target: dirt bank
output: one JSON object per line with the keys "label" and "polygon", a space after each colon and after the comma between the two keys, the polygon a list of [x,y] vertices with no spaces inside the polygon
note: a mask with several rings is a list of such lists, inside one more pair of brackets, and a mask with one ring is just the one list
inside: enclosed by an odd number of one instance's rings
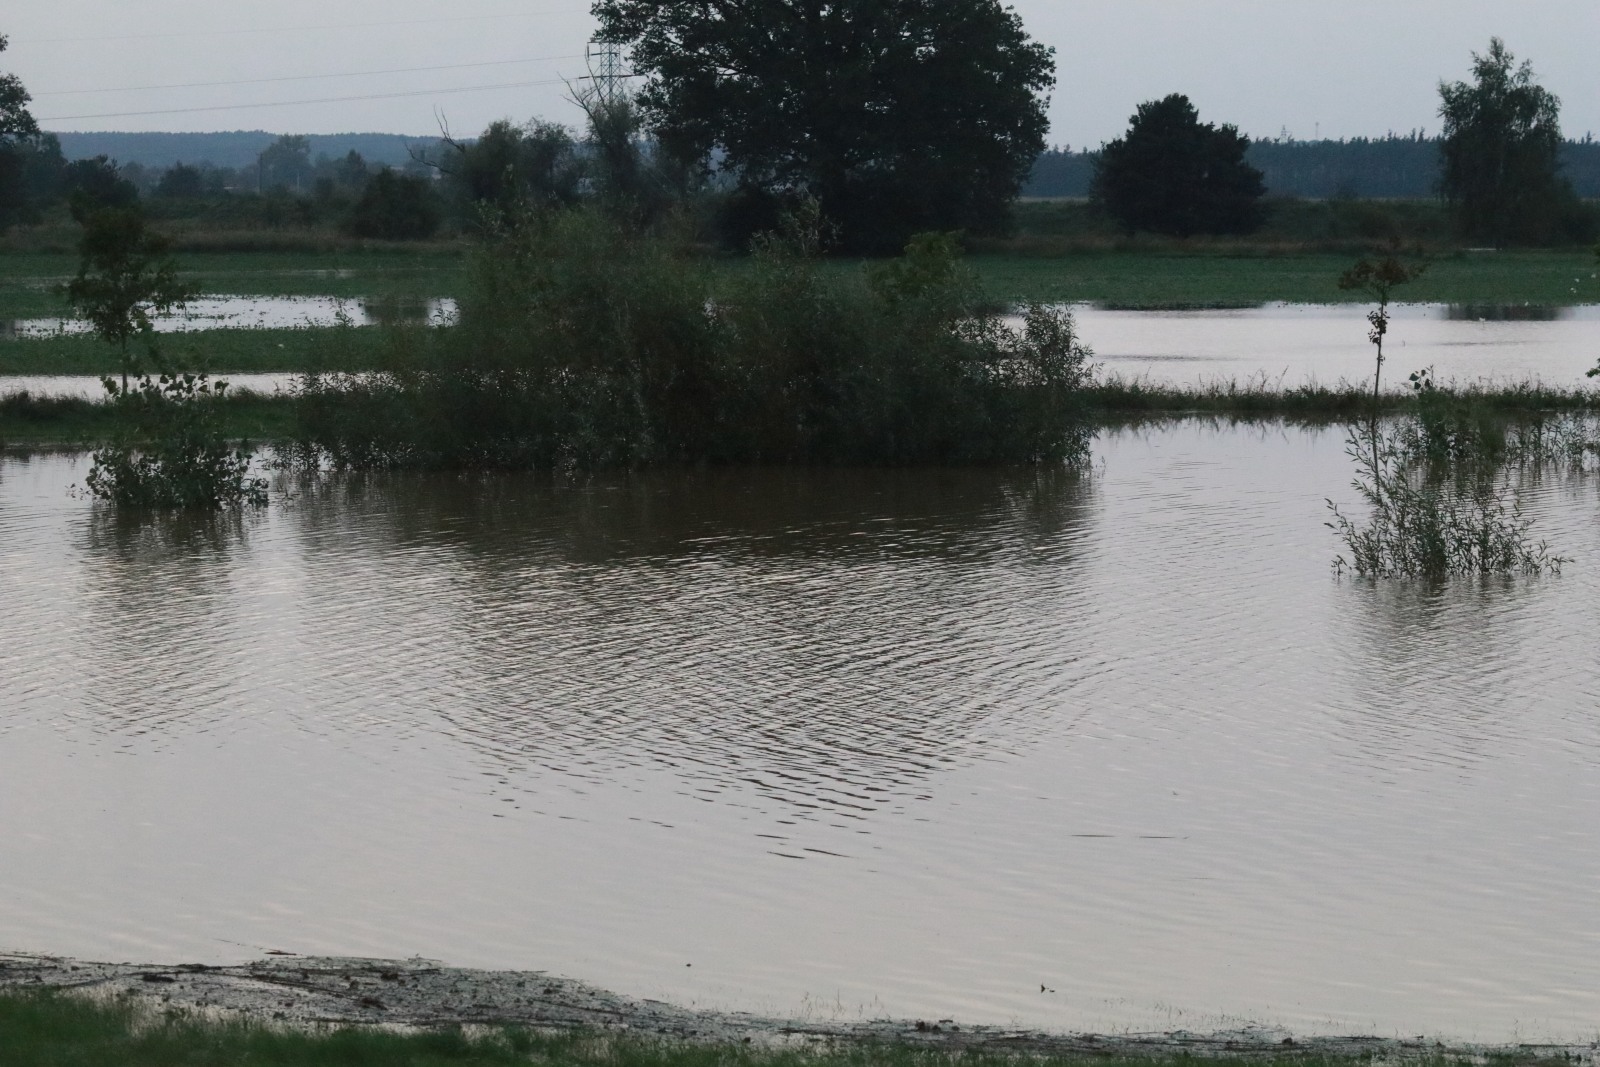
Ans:
{"label": "dirt bank", "polygon": [[696,1042],[774,1045],[868,1041],[906,1043],[933,1049],[1011,1051],[1039,1054],[1106,1053],[1168,1055],[1181,1052],[1246,1055],[1289,1051],[1355,1056],[1376,1053],[1395,1058],[1450,1051],[1474,1054],[1501,1051],[1596,1064],[1596,1045],[1523,1045],[1498,1048],[1447,1048],[1426,1039],[1401,1040],[1361,1036],[1299,1040],[1280,1030],[1257,1028],[1217,1033],[1065,1034],[962,1024],[956,1020],[813,1021],[688,1010],[657,1001],[637,1000],[543,973],[460,969],[423,959],[387,960],[276,955],[238,966],[160,965],[94,962],[30,954],[0,953],[0,990],[43,987],[137,997],[161,1006],[237,1015],[294,1025],[382,1025],[408,1027],[455,1025],[513,1025],[544,1029],[581,1029]]}

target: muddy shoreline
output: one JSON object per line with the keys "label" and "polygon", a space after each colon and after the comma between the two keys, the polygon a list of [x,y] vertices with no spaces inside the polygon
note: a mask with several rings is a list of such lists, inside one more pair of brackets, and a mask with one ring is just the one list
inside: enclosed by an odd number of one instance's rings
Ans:
{"label": "muddy shoreline", "polygon": [[47,988],[103,996],[128,996],[155,1006],[304,1027],[368,1025],[408,1028],[451,1026],[522,1026],[544,1030],[576,1030],[709,1044],[751,1044],[771,1047],[871,1042],[910,1045],[934,1051],[1020,1052],[1032,1055],[1099,1054],[1166,1056],[1182,1053],[1248,1057],[1288,1052],[1353,1057],[1375,1055],[1408,1059],[1445,1053],[1472,1055],[1510,1053],[1529,1058],[1558,1057],[1595,1066],[1598,1044],[1446,1045],[1428,1038],[1401,1039],[1366,1036],[1299,1038],[1285,1031],[1266,1027],[1217,1032],[1071,1034],[988,1026],[967,1026],[950,1019],[848,1021],[792,1019],[686,1009],[658,1001],[634,999],[544,972],[493,971],[455,968],[426,959],[394,960],[274,955],[238,966],[107,963],[25,953],[0,953],[0,991]]}

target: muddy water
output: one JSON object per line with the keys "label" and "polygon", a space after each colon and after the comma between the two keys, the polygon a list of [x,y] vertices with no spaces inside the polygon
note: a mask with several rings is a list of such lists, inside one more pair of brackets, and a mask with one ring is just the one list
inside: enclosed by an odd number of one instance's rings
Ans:
{"label": "muddy water", "polygon": [[1072,1029],[1214,1027],[1251,1019],[1311,1032],[1447,1035],[1464,1039],[1593,1038],[1600,1009],[1600,491],[1591,479],[1548,479],[1528,497],[1540,533],[1574,561],[1561,578],[1429,587],[1332,581],[1323,497],[1350,498],[1340,433],[1186,424],[1101,438],[1092,475],[1044,478],[995,472],[707,473],[554,488],[532,479],[390,478],[308,490],[241,524],[119,523],[66,491],[85,471],[73,457],[7,458],[0,474],[0,946],[119,959],[240,960],[267,950],[442,958],[460,965],[548,969],[637,995],[726,1008],[1009,1021]]}

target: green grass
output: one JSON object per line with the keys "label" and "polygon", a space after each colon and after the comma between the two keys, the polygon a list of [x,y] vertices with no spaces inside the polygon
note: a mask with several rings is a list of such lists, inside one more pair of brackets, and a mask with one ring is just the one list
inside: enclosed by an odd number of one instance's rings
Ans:
{"label": "green grass", "polygon": [[[1353,263],[1353,255],[1329,253],[1238,254],[1223,248],[1193,251],[1079,251],[1059,256],[977,255],[970,259],[988,292],[1000,300],[1086,301],[1130,308],[1251,306],[1269,302],[1314,303],[1360,302],[1361,294],[1338,290],[1337,279]],[[1587,251],[1516,251],[1452,254],[1436,260],[1424,276],[1406,288],[1404,301],[1417,303],[1558,305],[1600,302],[1600,281],[1593,252]]]}
{"label": "green grass", "polygon": [[[467,257],[462,246],[423,245],[410,250],[278,251],[181,252],[176,255],[183,278],[208,293],[236,295],[317,295],[350,298],[410,299],[456,295],[465,282]],[[78,258],[65,252],[0,252],[0,320],[54,317],[64,314],[64,300],[55,290],[76,274]]]}
{"label": "green grass", "polygon": [[[387,334],[378,328],[340,329],[331,326],[276,329],[221,329],[162,335],[161,352],[176,367],[220,373],[260,373],[329,370],[362,371],[379,366]],[[74,335],[0,342],[0,375],[97,375],[115,372],[114,350],[91,335]]]}
{"label": "green grass", "polygon": [[[508,1028],[469,1033],[449,1030],[402,1034],[354,1026],[310,1033],[240,1022],[206,1022],[175,1012],[157,1014],[124,1001],[99,1003],[49,992],[0,995],[0,1062],[10,1067],[494,1067],[540,1063],[546,1067],[1091,1067],[1195,1067],[1220,1060],[1247,1061],[1254,1067],[1354,1067],[1375,1062],[1373,1054],[1283,1050],[1191,1055],[1184,1052],[1061,1054],[953,1051],[904,1043],[859,1043],[777,1051],[744,1044],[720,1044],[576,1033],[548,1034]],[[1397,1058],[1425,1067],[1501,1067],[1570,1066],[1570,1060],[1531,1049],[1478,1056],[1412,1049]]]}
{"label": "green grass", "polygon": [[[1371,394],[1360,384],[1277,388],[1263,378],[1244,382],[1219,382],[1200,387],[1171,387],[1130,380],[1112,380],[1085,391],[1084,416],[1093,428],[1106,428],[1156,420],[1202,416],[1241,421],[1282,419],[1307,424],[1324,424],[1362,418],[1370,411]],[[20,395],[0,396],[0,445],[16,448],[62,447],[93,448],[113,438],[121,423],[113,406],[96,400]],[[1516,419],[1552,414],[1600,412],[1600,390],[1523,385],[1438,392],[1436,399],[1456,398],[1485,417]],[[298,423],[294,398],[241,391],[223,400],[220,415],[228,437],[257,442],[282,442],[294,439]],[[1410,394],[1393,393],[1382,397],[1380,408],[1387,415],[1417,411],[1418,401]]]}
{"label": "green grass", "polygon": [[[20,448],[60,447],[90,449],[112,440],[124,425],[124,416],[109,403],[81,398],[37,397],[23,393],[0,396],[0,446]],[[291,399],[242,391],[228,395],[218,406],[224,432],[231,439],[259,442],[287,440],[293,436],[297,420]]]}
{"label": "green grass", "polygon": [[[1355,258],[1355,252],[1307,252],[1291,246],[1161,242],[1148,247],[1054,250],[1048,246],[1019,244],[1004,253],[981,252],[970,258],[989,294],[998,301],[1095,301],[1122,307],[1241,306],[1277,301],[1317,303],[1357,300],[1359,295],[1338,290],[1336,280]],[[184,276],[210,293],[250,295],[316,295],[397,299],[459,296],[468,281],[468,260],[462,246],[425,245],[405,253],[393,250],[189,252],[177,256]],[[1418,302],[1555,305],[1600,302],[1595,257],[1587,250],[1450,253],[1437,259],[1428,274],[1408,289],[1406,299]],[[0,252],[0,320],[62,315],[64,304],[53,290],[76,272],[76,257],[63,253]],[[716,270],[735,275],[744,270],[743,260],[718,260]],[[839,261],[832,269],[855,270],[856,263]]]}

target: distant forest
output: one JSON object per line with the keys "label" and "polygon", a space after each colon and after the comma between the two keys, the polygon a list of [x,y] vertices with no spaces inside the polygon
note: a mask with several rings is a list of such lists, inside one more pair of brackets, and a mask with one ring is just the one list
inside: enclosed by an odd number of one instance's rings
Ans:
{"label": "distant forest", "polygon": [[[1246,158],[1265,173],[1269,195],[1322,199],[1344,196],[1359,198],[1422,198],[1434,196],[1439,167],[1439,139],[1410,135],[1368,139],[1305,141],[1260,140],[1252,144]],[[237,169],[254,166],[260,153],[279,137],[261,130],[211,133],[58,133],[62,151],[68,160],[105,156],[122,165],[135,164],[147,169],[164,169],[179,163]],[[411,161],[410,146],[433,149],[436,138],[370,133],[308,135],[312,158],[340,159],[354,150],[370,164],[403,167]],[[1022,193],[1032,197],[1087,197],[1095,153],[1061,148],[1041,155]],[[1563,154],[1563,171],[1581,198],[1600,198],[1600,140],[1567,141]]]}
{"label": "distant forest", "polygon": [[[1249,162],[1264,173],[1269,195],[1324,199],[1339,197],[1390,199],[1433,197],[1439,174],[1439,139],[1413,135],[1368,139],[1305,141],[1262,140],[1252,143],[1246,155]],[[1087,197],[1096,153],[1062,148],[1042,154],[1022,192],[1025,197]],[[1581,198],[1600,198],[1600,142],[1587,137],[1582,141],[1567,141],[1562,156],[1563,172]]]}
{"label": "distant forest", "polygon": [[[57,133],[63,155],[68,161],[104,156],[124,167],[132,163],[148,169],[164,170],[180,163],[195,166],[207,165],[235,170],[255,166],[259,155],[279,138],[279,134],[256,130],[207,133],[125,133],[109,132]],[[432,147],[438,138],[372,133],[350,133],[329,135],[306,135],[313,160],[320,155],[339,160],[353,150],[371,164],[404,167],[410,160],[408,145]]]}

